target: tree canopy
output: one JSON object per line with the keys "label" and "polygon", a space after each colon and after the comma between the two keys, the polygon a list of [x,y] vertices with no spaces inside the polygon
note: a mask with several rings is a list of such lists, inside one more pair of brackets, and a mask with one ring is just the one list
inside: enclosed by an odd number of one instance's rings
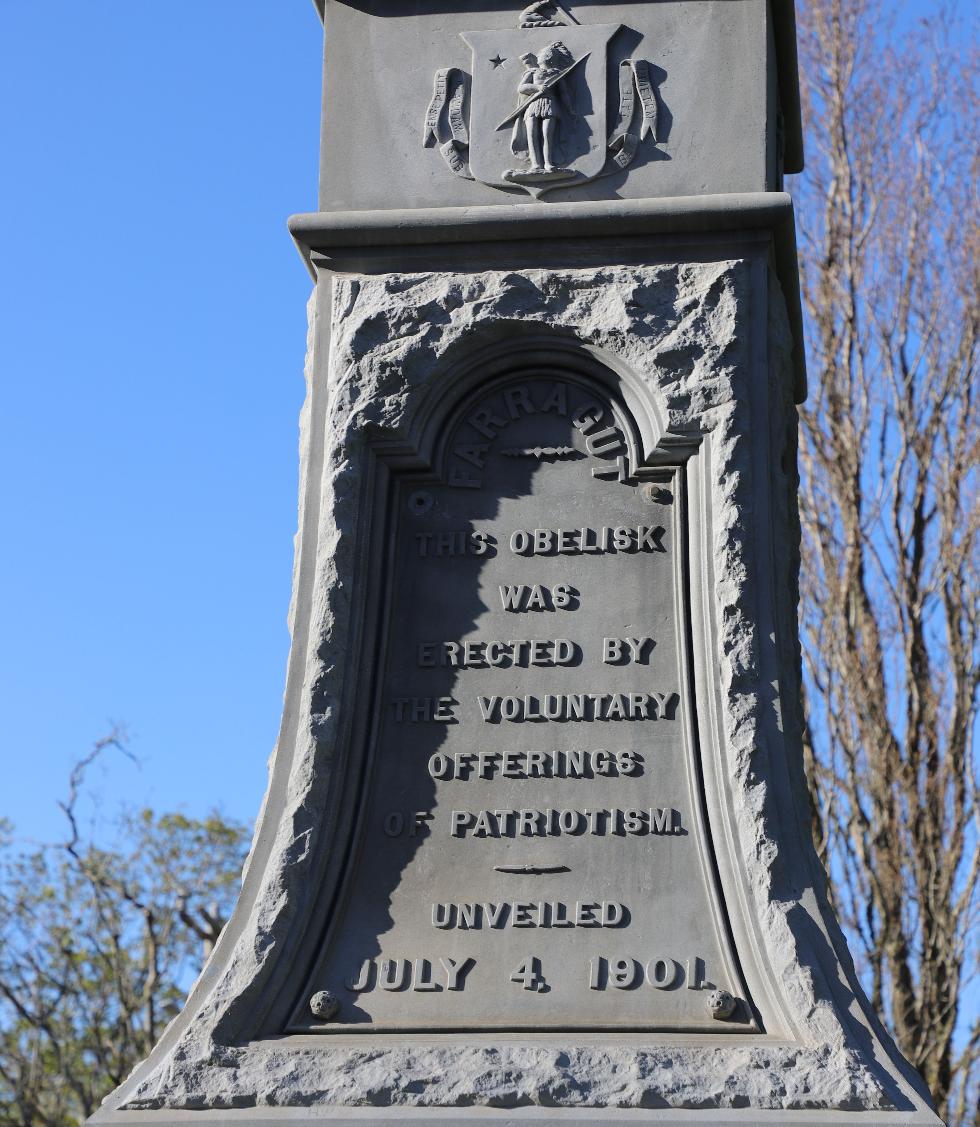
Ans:
{"label": "tree canopy", "polygon": [[73,1127],[95,1111],[102,1100],[150,1050],[169,1021],[179,1012],[187,991],[234,903],[247,843],[247,828],[213,813],[204,818],[140,809],[127,811],[115,826],[111,844],[98,844],[80,825],[79,805],[86,769],[103,751],[124,746],[117,735],[101,741],[74,771],[65,810],[67,835],[56,845],[25,848],[16,843],[9,822],[0,827],[0,1124],[12,1127]]}

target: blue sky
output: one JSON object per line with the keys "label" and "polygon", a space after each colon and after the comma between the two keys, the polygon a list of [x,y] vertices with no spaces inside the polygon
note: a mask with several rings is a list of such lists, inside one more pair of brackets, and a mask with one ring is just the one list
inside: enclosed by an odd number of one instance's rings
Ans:
{"label": "blue sky", "polygon": [[288,640],[286,625],[296,508],[297,442],[309,278],[284,226],[289,213],[315,209],[321,29],[309,0],[173,0],[163,5],[104,0],[85,3],[0,0],[0,97],[5,173],[0,180],[0,371],[3,375],[0,441],[4,549],[0,554],[0,702],[4,713],[1,811],[29,838],[50,839],[62,831],[57,806],[72,762],[116,720],[127,724],[139,768],[120,759],[96,776],[106,814],[124,800],[196,813],[218,804],[241,820],[257,814],[280,714]]}
{"label": "blue sky", "polygon": [[[287,215],[316,208],[321,30],[310,0],[170,0],[162,6],[119,0],[0,0],[0,130],[6,162],[0,182],[0,324],[0,476],[5,534],[0,559],[0,697],[4,775],[0,809],[29,838],[51,839],[62,829],[57,807],[72,763],[116,721],[126,724],[140,768],[116,759],[97,779],[107,815],[123,800],[196,813],[217,804],[241,820],[257,813],[279,720],[288,640],[286,625],[296,508],[297,438],[309,279],[285,229]],[[909,13],[929,10],[916,0]]]}

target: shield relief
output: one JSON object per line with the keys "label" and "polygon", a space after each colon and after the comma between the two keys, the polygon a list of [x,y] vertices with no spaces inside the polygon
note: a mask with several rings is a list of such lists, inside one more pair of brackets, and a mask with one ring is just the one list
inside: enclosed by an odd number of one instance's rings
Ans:
{"label": "shield relief", "polygon": [[528,68],[521,56],[537,53],[560,40],[575,61],[561,81],[565,86],[564,97],[554,99],[558,105],[558,155],[561,165],[574,174],[570,177],[528,188],[536,194],[554,188],[573,186],[594,179],[602,172],[607,156],[607,46],[621,24],[552,26],[467,32],[461,36],[473,52],[469,160],[473,178],[499,187],[511,187],[504,173],[521,165],[521,155],[512,151],[515,119],[524,116],[515,112],[524,100],[519,93],[519,85]]}

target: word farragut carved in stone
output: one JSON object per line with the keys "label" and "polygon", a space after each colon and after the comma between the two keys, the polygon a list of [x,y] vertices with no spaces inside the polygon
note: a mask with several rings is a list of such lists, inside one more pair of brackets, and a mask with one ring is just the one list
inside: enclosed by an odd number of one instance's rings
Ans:
{"label": "word farragut carved in stone", "polygon": [[[648,64],[642,60],[622,60],[619,69],[619,108],[617,125],[607,136],[606,79],[608,45],[621,29],[620,25],[581,25],[558,4],[542,3],[522,11],[518,30],[470,31],[462,35],[473,51],[472,74],[448,67],[436,72],[433,94],[424,118],[424,145],[438,146],[449,168],[457,175],[500,188],[517,185],[538,198],[549,189],[587,183],[606,173],[629,167],[642,140],[657,141],[657,98]],[[516,155],[523,163],[515,167],[507,162]],[[553,31],[562,28],[560,39]]]}

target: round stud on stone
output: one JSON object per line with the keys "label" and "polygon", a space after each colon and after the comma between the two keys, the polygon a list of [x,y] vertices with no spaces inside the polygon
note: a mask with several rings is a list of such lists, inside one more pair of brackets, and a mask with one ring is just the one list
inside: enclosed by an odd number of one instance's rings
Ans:
{"label": "round stud on stone", "polygon": [[340,1008],[340,1001],[332,992],[323,990],[316,992],[310,999],[309,1003],[312,1014],[317,1018],[323,1021],[330,1021],[336,1016]]}
{"label": "round stud on stone", "polygon": [[431,509],[434,503],[434,496],[428,491],[421,490],[412,493],[408,500],[409,511],[414,515],[423,515]]}
{"label": "round stud on stone", "polygon": [[721,1020],[730,1017],[734,1012],[736,1005],[736,999],[726,990],[712,990],[708,995],[706,1001],[708,1010],[714,1018]]}
{"label": "round stud on stone", "polygon": [[670,490],[660,485],[649,483],[643,487],[643,495],[647,501],[654,503],[667,504],[672,501],[673,496]]}

